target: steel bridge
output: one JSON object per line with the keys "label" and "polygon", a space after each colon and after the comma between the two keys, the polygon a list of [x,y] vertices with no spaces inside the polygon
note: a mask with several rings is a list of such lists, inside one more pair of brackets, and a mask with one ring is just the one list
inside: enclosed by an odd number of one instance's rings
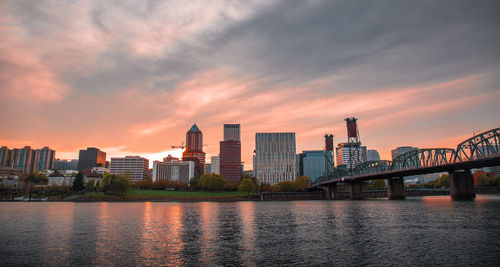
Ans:
{"label": "steel bridge", "polygon": [[337,184],[341,182],[351,184],[351,199],[362,199],[362,193],[361,182],[365,180],[388,179],[388,194],[390,199],[405,199],[403,177],[407,176],[441,172],[450,172],[450,191],[453,199],[474,199],[473,183],[470,169],[495,166],[500,166],[500,127],[476,135],[458,144],[456,149],[448,148],[429,148],[410,151],[399,155],[391,161],[383,160],[364,162],[355,166],[351,171],[346,168],[336,168],[330,173],[315,180],[313,186],[323,188],[327,190],[329,198],[335,198]]}

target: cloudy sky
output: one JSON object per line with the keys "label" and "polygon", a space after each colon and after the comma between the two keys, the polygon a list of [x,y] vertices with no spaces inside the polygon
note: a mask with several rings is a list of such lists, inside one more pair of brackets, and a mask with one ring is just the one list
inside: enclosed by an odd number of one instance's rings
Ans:
{"label": "cloudy sky", "polygon": [[404,145],[423,147],[452,147],[476,132],[500,127],[500,1],[445,1],[361,1],[141,1],[48,1],[0,0],[0,144],[11,148],[29,145],[38,148],[46,145],[57,150],[56,158],[77,158],[77,150],[89,146],[102,148],[110,156],[142,155],[154,158],[165,156],[171,145],[180,145],[191,125],[196,122],[204,134],[205,151],[208,156],[218,154],[223,123],[242,123],[242,158],[250,169],[256,132],[296,132],[298,150],[322,149],[324,133],[334,133],[336,143],[346,141],[345,117],[357,116],[362,143],[380,152],[383,158],[390,159],[390,149]]}

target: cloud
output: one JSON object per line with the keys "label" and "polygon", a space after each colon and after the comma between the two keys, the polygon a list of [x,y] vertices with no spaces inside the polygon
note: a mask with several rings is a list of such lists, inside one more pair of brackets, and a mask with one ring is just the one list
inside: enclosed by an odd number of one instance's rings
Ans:
{"label": "cloud", "polygon": [[344,117],[358,116],[363,142],[387,155],[392,147],[399,145],[452,144],[457,136],[464,136],[474,130],[498,127],[495,114],[500,114],[498,89],[500,65],[499,1],[440,1],[439,6],[433,1],[379,1],[375,3],[350,1],[228,1],[201,2],[171,1],[97,1],[75,2],[47,1],[4,1],[0,5],[0,119],[2,125],[0,140],[9,146],[48,145],[68,154],[90,145],[111,149],[109,154],[138,153],[160,153],[183,141],[187,130],[195,121],[204,133],[207,154],[218,155],[218,143],[222,138],[222,123],[242,123],[243,160],[250,166],[255,131],[296,131],[298,149],[322,149],[323,133],[335,133],[337,142],[345,139]]}

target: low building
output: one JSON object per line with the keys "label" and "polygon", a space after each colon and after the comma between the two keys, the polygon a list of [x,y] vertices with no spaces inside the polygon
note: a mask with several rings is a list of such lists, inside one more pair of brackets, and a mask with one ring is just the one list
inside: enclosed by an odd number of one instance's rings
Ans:
{"label": "low building", "polygon": [[192,161],[181,161],[175,158],[169,157],[170,158],[165,158],[163,162],[157,161],[153,161],[153,176],[152,178],[153,182],[161,180],[176,181],[187,184],[189,184],[190,180],[195,177],[195,163]]}
{"label": "low building", "polygon": [[111,158],[110,167],[110,173],[116,175],[126,175],[130,177],[131,182],[137,182],[149,178],[149,160],[138,156],[127,156],[125,157],[115,157]]}

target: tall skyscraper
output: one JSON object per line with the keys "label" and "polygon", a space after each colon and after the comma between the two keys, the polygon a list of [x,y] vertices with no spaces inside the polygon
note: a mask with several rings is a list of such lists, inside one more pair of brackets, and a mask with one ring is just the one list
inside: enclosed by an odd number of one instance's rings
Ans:
{"label": "tall skyscraper", "polygon": [[256,178],[261,182],[273,185],[287,180],[292,181],[296,181],[296,150],[295,133],[256,133],[255,150],[255,168],[254,170]]}
{"label": "tall skyscraper", "polygon": [[240,124],[224,124],[224,129],[223,133],[224,137],[224,141],[220,141],[220,174],[228,181],[234,181],[236,182],[241,180],[241,153],[240,130]]}
{"label": "tall skyscraper", "polygon": [[42,149],[37,149],[38,157],[37,156],[36,170],[43,170],[54,169],[55,157],[55,151],[49,148],[50,147],[45,147]]}
{"label": "tall skyscraper", "polygon": [[224,140],[225,141],[240,141],[240,124],[224,124],[223,134]]}
{"label": "tall skyscraper", "polygon": [[106,153],[102,151],[101,151],[97,148],[88,148],[85,150],[80,150],[79,153],[78,167],[78,171],[91,167],[104,167],[106,164]]}
{"label": "tall skyscraper", "polygon": [[195,177],[199,177],[204,174],[205,160],[205,154],[203,151],[203,135],[201,131],[196,124],[193,124],[190,130],[186,134],[186,150],[183,152],[182,161],[193,161],[195,165]]}
{"label": "tall skyscraper", "polygon": [[150,178],[149,175],[149,160],[138,156],[128,156],[124,157],[112,157],[110,163],[110,174],[128,174],[130,178],[131,182],[135,182],[140,181],[146,178]]}

